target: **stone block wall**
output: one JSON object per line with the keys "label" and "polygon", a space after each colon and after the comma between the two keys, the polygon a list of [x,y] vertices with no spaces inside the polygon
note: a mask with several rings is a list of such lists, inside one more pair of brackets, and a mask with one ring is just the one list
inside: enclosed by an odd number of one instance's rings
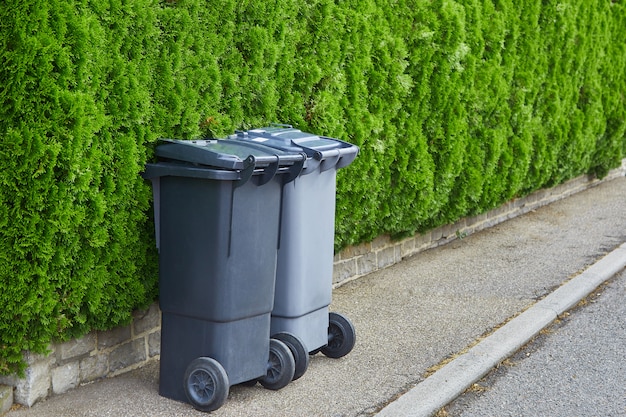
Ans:
{"label": "stone block wall", "polygon": [[160,312],[156,303],[147,310],[134,312],[132,324],[106,331],[94,331],[81,338],[61,343],[50,344],[48,355],[39,355],[26,352],[25,358],[28,365],[24,378],[10,377],[0,377],[0,383],[14,387],[13,401],[29,407],[39,400],[52,395],[61,394],[80,385],[92,382],[105,377],[113,376],[136,368],[158,358],[160,350]]}
{"label": "stone block wall", "polygon": [[13,403],[13,387],[6,385],[0,385],[0,415],[2,415],[8,411],[11,407]]}
{"label": "stone block wall", "polygon": [[[159,358],[161,313],[156,302],[148,310],[135,312],[131,324],[107,331],[95,331],[79,339],[52,344],[48,355],[24,354],[28,365],[24,378],[0,377],[0,416],[10,407],[13,401],[29,407],[39,400],[52,395],[61,394],[80,385],[133,370]],[[513,200],[487,213],[462,219],[455,223],[401,240],[393,240],[387,236],[381,236],[370,242],[347,248],[335,256],[333,283],[335,287],[375,271],[385,268],[417,253],[449,243],[453,240],[488,228],[606,181],[626,175],[626,158],[621,167],[612,171],[601,181],[584,175],[551,189],[538,191],[524,198]]]}

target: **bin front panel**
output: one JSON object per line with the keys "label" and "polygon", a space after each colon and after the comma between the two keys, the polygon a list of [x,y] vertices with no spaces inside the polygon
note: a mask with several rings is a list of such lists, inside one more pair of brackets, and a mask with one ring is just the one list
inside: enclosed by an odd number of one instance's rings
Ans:
{"label": "bin front panel", "polygon": [[199,357],[209,357],[218,361],[224,368],[228,376],[229,384],[233,385],[261,377],[266,374],[269,351],[269,337],[268,333],[270,318],[268,314],[227,323],[216,323],[167,313],[163,313],[162,318],[159,395],[187,403],[183,381],[185,370],[193,360]]}
{"label": "bin front panel", "polygon": [[252,180],[236,188],[233,181],[218,181],[181,177],[163,177],[161,181],[160,206],[161,243],[160,254],[160,304],[162,311],[211,321],[224,322],[258,315],[271,311],[273,299],[281,187],[277,178],[262,186],[256,186]]}

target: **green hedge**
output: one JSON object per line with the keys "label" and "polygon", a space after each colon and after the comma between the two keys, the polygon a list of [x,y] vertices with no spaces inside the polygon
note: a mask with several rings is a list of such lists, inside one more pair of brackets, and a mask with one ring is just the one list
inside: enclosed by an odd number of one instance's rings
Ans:
{"label": "green hedge", "polygon": [[356,162],[339,173],[336,250],[386,233],[400,237],[494,208],[508,200],[588,172],[602,177],[626,155],[626,4],[621,0],[519,0],[435,0],[427,2],[403,0],[225,0],[220,2],[201,0],[27,0],[0,4],[0,305],[0,374],[22,369],[22,349],[43,352],[51,340],[64,339],[128,322],[133,309],[148,305],[157,295],[157,264],[150,207],[151,189],[139,176],[157,137],[221,137],[234,131],[275,122],[290,123],[304,130],[345,139],[362,147]]}
{"label": "green hedge", "polygon": [[156,258],[148,237],[149,192],[137,175],[146,160],[145,144],[155,136],[148,125],[151,120],[151,58],[148,51],[158,44],[157,12],[151,2],[135,1],[128,5],[115,4],[105,7],[98,2],[26,1],[3,3],[0,7],[1,76],[0,99],[0,301],[0,374],[21,367],[21,350],[43,351],[51,339],[81,335],[92,328],[103,329],[128,321],[131,309],[145,304],[155,296]]}

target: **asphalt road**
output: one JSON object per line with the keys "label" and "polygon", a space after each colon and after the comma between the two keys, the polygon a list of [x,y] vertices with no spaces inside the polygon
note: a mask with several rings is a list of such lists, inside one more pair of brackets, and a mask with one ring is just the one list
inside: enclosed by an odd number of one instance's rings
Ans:
{"label": "asphalt road", "polygon": [[454,417],[491,416],[546,416],[559,417],[586,416],[611,417],[626,416],[626,270],[588,298],[557,323],[548,328],[534,341],[518,352],[495,371],[477,383],[466,393],[440,412],[440,416]]}

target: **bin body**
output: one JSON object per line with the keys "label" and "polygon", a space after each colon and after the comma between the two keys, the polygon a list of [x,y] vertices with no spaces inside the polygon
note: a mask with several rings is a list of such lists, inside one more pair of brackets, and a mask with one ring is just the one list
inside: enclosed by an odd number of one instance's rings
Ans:
{"label": "bin body", "polygon": [[162,313],[160,376],[159,394],[180,401],[187,401],[183,380],[186,367],[197,357],[209,357],[218,361],[227,373],[230,386],[266,375],[269,352],[270,326],[274,296],[281,199],[284,175],[276,175],[278,167],[270,168],[271,179],[267,174],[267,168],[239,165],[224,169],[195,164],[186,164],[170,159],[177,154],[174,147],[160,163],[148,164],[145,176],[152,180],[155,200],[155,220],[159,253],[159,303]]}
{"label": "bin body", "polygon": [[336,171],[332,169],[321,173],[300,177],[285,186],[282,213],[281,243],[278,254],[274,308],[272,312],[271,329],[272,334],[286,331],[294,334],[302,340],[309,352],[327,344],[328,338],[328,327],[329,307],[332,297],[332,287],[334,244],[335,186]]}
{"label": "bin body", "polygon": [[218,181],[180,177],[163,177],[161,181],[161,228],[159,261],[160,273],[160,306],[162,311],[218,322],[232,321],[272,311],[276,255],[278,240],[281,185],[276,179],[258,187],[252,180],[239,187],[235,187],[232,181]]}
{"label": "bin body", "polygon": [[303,171],[295,180],[285,185],[283,190],[280,244],[278,251],[274,305],[271,317],[271,334],[288,331],[299,337],[310,353],[326,345],[328,341],[329,308],[332,298],[336,185],[336,170],[351,163],[358,151],[358,147],[335,139],[317,136],[288,127],[268,127],[242,132],[234,137],[240,140],[256,142],[277,149],[289,152],[306,152],[307,158]]}

